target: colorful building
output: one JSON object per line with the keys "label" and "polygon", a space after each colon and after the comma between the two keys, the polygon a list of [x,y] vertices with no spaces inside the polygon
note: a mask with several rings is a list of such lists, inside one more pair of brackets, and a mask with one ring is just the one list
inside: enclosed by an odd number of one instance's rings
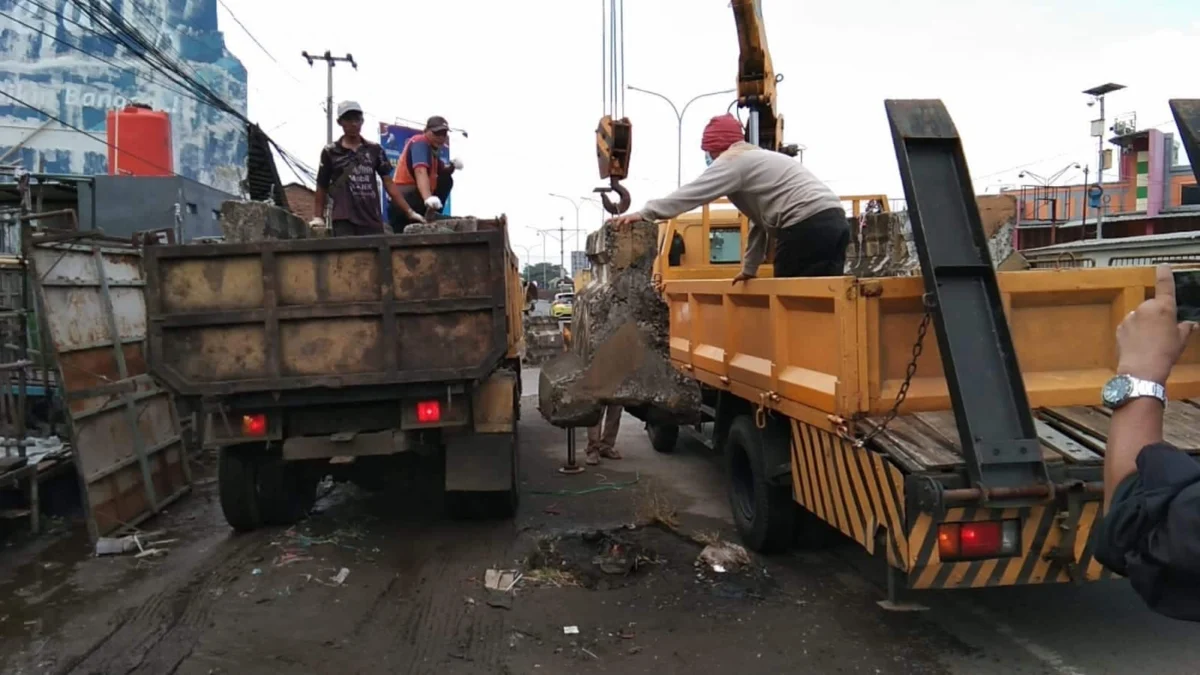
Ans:
{"label": "colorful building", "polygon": [[1014,243],[1020,251],[1074,241],[1097,238],[1096,226],[1098,207],[1104,206],[1103,239],[1200,230],[1200,188],[1192,169],[1181,157],[1174,135],[1154,129],[1137,131],[1132,130],[1109,140],[1120,152],[1114,166],[1117,180],[1107,181],[1098,191],[1094,181],[1072,185],[1057,186],[1029,185],[1003,191],[1018,198],[1018,219]]}

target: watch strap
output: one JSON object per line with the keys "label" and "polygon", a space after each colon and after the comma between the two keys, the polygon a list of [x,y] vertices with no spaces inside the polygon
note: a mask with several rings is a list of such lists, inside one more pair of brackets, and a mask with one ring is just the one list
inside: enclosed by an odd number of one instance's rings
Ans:
{"label": "watch strap", "polygon": [[1167,398],[1165,386],[1159,383],[1130,376],[1128,376],[1131,386],[1130,392],[1123,403],[1127,402],[1136,398],[1147,397],[1152,397],[1158,399],[1166,406]]}

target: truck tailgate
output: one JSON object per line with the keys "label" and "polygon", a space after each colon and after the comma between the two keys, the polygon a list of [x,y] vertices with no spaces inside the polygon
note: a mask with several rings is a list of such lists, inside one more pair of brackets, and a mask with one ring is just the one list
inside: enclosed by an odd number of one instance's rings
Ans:
{"label": "truck tailgate", "polygon": [[500,228],[475,232],[158,246],[146,248],[149,370],[181,395],[221,395],[250,392],[474,380],[486,376],[507,352],[505,234]]}

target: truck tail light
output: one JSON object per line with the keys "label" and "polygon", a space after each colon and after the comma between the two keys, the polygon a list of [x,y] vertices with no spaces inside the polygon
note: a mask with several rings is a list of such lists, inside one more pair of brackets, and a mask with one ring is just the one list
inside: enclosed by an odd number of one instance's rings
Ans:
{"label": "truck tail light", "polygon": [[938,526],[938,540],[939,556],[942,561],[969,560],[1016,556],[1019,552],[1019,520],[1005,520],[1003,521],[980,521],[960,523],[943,523]]}
{"label": "truck tail light", "polygon": [[441,418],[440,403],[438,400],[417,402],[417,419],[419,423],[435,423],[440,422]]}
{"label": "truck tail light", "polygon": [[242,416],[242,432],[243,436],[254,437],[261,437],[266,435],[267,431],[267,419],[265,414],[253,414]]}

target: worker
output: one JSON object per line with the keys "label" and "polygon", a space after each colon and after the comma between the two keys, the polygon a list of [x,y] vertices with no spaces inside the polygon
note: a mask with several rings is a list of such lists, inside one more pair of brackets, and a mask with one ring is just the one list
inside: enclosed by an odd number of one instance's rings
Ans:
{"label": "worker", "polygon": [[1104,459],[1105,514],[1095,544],[1095,559],[1127,579],[1152,611],[1178,619],[1200,622],[1200,465],[1193,457],[1164,438],[1164,415],[1167,407],[1166,384],[1173,369],[1199,326],[1192,321],[1178,321],[1175,283],[1170,266],[1157,266],[1155,294],[1127,315],[1116,330],[1117,375],[1104,386],[1101,396],[1106,407],[1113,410]]}
{"label": "worker", "polygon": [[589,427],[587,432],[588,442],[585,462],[589,465],[599,465],[601,458],[617,460],[622,459],[622,455],[615,447],[615,443],[619,430],[623,408],[619,405],[605,405],[601,419],[596,425]]}
{"label": "worker", "polygon": [[697,179],[663,198],[649,201],[640,211],[613,219],[614,224],[627,224],[643,220],[669,219],[725,196],[751,221],[742,267],[733,284],[755,278],[768,250],[768,232],[775,240],[774,277],[838,276],[843,274],[851,232],[840,198],[801,164],[788,156],[744,142],[743,126],[733,115],[713,117],[704,130],[701,143],[708,167]]}
{"label": "worker", "polygon": [[[323,148],[320,158],[314,202],[314,216],[308,225],[316,234],[326,233],[325,211],[327,199],[332,197],[333,236],[374,235],[386,233],[381,210],[376,173],[380,178],[389,196],[395,201],[402,203],[400,192],[391,180],[392,167],[381,146],[362,138],[363,112],[361,106],[355,101],[343,101],[338,105],[337,120],[344,133],[337,141]],[[406,206],[412,219],[421,220],[421,215]]]}
{"label": "worker", "polygon": [[388,219],[396,231],[400,231],[412,221],[408,214],[414,212],[424,213],[441,212],[453,188],[453,173],[464,165],[460,160],[454,159],[448,164],[443,163],[440,154],[448,139],[449,125],[444,117],[435,115],[428,118],[423,133],[412,137],[404,145],[396,166],[393,181],[399,188],[403,203],[393,200]]}

